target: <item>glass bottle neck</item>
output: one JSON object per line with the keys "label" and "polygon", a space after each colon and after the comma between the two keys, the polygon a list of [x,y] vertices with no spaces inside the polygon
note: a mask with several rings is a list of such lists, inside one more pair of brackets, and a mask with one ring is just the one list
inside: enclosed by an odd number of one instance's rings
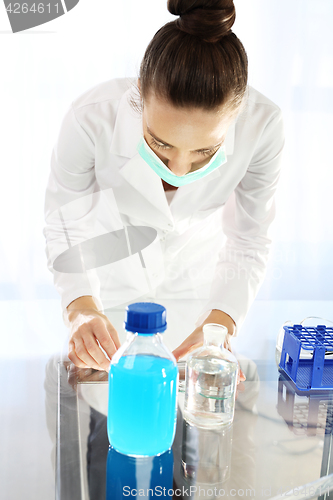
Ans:
{"label": "glass bottle neck", "polygon": [[214,338],[207,338],[207,336],[205,336],[204,341],[204,346],[207,346],[212,345],[221,348],[223,348],[224,344],[224,341],[218,340]]}
{"label": "glass bottle neck", "polygon": [[228,332],[227,328],[222,325],[216,324],[207,324],[203,326],[204,340],[204,345],[213,345],[224,349],[224,343]]}

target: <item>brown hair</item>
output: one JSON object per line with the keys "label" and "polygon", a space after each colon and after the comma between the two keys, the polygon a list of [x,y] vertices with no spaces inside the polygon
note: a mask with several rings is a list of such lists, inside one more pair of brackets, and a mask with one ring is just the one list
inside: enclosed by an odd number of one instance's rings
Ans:
{"label": "brown hair", "polygon": [[147,100],[152,93],[178,107],[197,107],[210,110],[222,105],[238,108],[246,91],[247,81],[247,56],[243,45],[231,29],[235,19],[235,8],[232,0],[168,0],[168,9],[170,13],[181,17],[166,24],[156,33],[147,48],[140,69],[140,90],[143,101]]}

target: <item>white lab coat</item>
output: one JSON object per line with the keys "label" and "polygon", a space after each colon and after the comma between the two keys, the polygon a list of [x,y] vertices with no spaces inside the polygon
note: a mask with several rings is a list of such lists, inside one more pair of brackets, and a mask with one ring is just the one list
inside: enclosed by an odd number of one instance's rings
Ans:
{"label": "white lab coat", "polygon": [[[160,178],[144,161],[137,152],[137,145],[142,134],[142,117],[130,106],[129,99],[133,90],[134,79],[115,79],[100,84],[87,91],[73,102],[63,120],[58,140],[52,154],[51,171],[46,193],[45,210],[47,224],[44,230],[47,243],[48,266],[54,275],[55,285],[61,296],[63,311],[71,301],[83,295],[93,295],[102,309],[138,300],[153,300],[163,304],[163,299],[199,300],[200,308],[196,310],[198,321],[203,319],[211,309],[219,309],[231,316],[239,329],[263,280],[270,247],[269,228],[274,218],[274,196],[279,176],[281,151],[284,143],[283,127],[280,109],[256,90],[249,88],[245,107],[227,132],[226,143],[227,162],[200,180],[178,188],[169,206]],[[153,243],[142,250],[142,255],[135,253],[124,259],[80,273],[63,273],[52,269],[56,257],[72,245],[101,234],[118,230],[128,225],[152,227],[156,230],[156,237]]]}

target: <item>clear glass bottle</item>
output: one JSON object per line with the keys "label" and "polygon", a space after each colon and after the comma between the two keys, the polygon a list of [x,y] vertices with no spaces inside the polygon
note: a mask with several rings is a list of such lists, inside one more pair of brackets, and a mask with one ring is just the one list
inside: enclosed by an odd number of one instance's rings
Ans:
{"label": "clear glass bottle", "polygon": [[161,334],[167,328],[165,308],[158,304],[145,302],[128,305],[126,312],[125,328],[128,332],[127,340],[114,355],[110,364],[109,379],[109,396],[107,425],[109,441],[115,450],[121,453],[133,456],[152,456],[162,454],[171,447],[175,433],[177,411],[178,370],[176,360],[172,354],[163,343]]}
{"label": "clear glass bottle", "polygon": [[211,428],[221,425],[228,424],[233,421],[238,367],[237,360],[231,352],[224,348],[224,342],[228,332],[226,327],[218,324],[207,324],[203,326],[204,340],[204,345],[191,353],[187,360],[185,378],[185,390],[184,419],[198,427]]}

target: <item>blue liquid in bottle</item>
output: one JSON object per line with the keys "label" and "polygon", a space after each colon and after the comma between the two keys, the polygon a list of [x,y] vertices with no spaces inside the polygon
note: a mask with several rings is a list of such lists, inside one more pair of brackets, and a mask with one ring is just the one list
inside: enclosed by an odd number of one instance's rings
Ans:
{"label": "blue liquid in bottle", "polygon": [[155,356],[145,355],[128,355],[121,358],[115,366],[111,365],[109,381],[110,385],[108,430],[110,442],[116,450],[126,454],[152,456],[163,452],[169,449],[173,441],[175,429],[175,422],[170,421],[170,415],[174,414],[174,421],[176,417],[177,374],[178,370],[173,361]]}
{"label": "blue liquid in bottle", "polygon": [[[159,455],[170,448],[174,439],[177,413],[178,370],[175,358],[164,345],[159,331],[166,329],[165,314],[165,308],[157,304],[139,303],[127,307],[135,310],[135,320],[140,319],[140,325],[132,324],[133,319],[128,312],[129,318],[125,328],[130,332],[126,342],[117,352],[113,358],[110,366],[109,381],[108,435],[111,446],[118,452],[133,456],[150,456]],[[164,310],[164,325],[155,325],[158,320],[154,315],[160,315]],[[149,328],[144,328],[141,323],[145,321],[145,314],[149,321]]]}

